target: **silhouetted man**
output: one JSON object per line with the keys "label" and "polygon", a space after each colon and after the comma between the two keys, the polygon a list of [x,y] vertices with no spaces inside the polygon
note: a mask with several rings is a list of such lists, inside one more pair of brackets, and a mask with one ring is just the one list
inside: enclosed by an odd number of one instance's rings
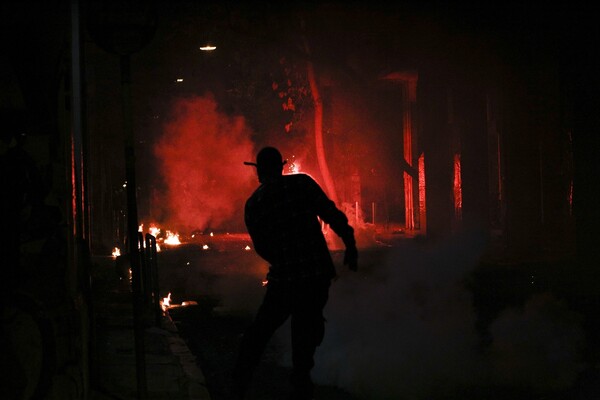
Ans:
{"label": "silhouetted man", "polygon": [[244,334],[233,375],[236,393],[241,399],[249,386],[253,372],[269,340],[276,330],[291,316],[291,322],[293,371],[291,378],[293,389],[292,399],[311,399],[314,387],[309,373],[314,365],[314,353],[324,336],[324,326],[323,309],[328,299],[330,283],[336,272],[321,226],[321,220],[328,224],[343,241],[346,247],[344,262],[354,272],[357,268],[357,251],[353,229],[344,213],[338,209],[314,180],[306,174],[282,175],[284,162],[277,148],[265,147],[257,153],[256,163],[248,162],[244,164],[256,166],[260,185],[247,201],[245,207],[245,223],[257,253],[270,264],[266,293],[254,321]]}

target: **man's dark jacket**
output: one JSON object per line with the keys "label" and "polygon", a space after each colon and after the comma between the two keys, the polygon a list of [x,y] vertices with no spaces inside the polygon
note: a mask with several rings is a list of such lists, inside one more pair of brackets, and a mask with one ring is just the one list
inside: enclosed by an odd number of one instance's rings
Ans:
{"label": "man's dark jacket", "polygon": [[354,244],[353,228],[348,224],[348,219],[327,196],[316,182],[307,174],[294,174],[275,177],[260,185],[247,201],[245,207],[245,223],[254,245],[256,252],[271,265],[267,277],[269,281],[292,281],[301,279],[319,277],[332,278],[337,274],[322,230],[321,220],[328,225],[341,237],[345,244]]}

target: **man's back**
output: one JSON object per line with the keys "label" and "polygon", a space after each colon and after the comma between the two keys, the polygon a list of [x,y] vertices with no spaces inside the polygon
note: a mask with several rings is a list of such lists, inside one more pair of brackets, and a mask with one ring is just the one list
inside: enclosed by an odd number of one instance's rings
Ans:
{"label": "man's back", "polygon": [[303,174],[294,175],[284,175],[262,184],[247,201],[245,211],[245,222],[254,244],[256,252],[271,264],[269,279],[287,280],[317,276],[326,276],[331,279],[336,273],[322,232],[320,219],[331,225],[335,232],[342,232],[349,229],[346,217],[325,194],[316,182],[310,176]]}

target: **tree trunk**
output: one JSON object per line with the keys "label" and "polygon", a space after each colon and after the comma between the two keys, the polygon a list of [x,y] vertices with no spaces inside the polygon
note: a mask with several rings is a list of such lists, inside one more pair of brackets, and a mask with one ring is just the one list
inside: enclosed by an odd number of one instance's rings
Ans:
{"label": "tree trunk", "polygon": [[330,173],[326,160],[323,139],[323,131],[322,127],[323,115],[323,106],[312,61],[310,54],[310,50],[306,39],[304,39],[304,45],[306,53],[308,57],[307,64],[307,74],[314,106],[314,129],[317,160],[324,183],[326,191],[331,200],[338,204],[338,200],[333,180]]}

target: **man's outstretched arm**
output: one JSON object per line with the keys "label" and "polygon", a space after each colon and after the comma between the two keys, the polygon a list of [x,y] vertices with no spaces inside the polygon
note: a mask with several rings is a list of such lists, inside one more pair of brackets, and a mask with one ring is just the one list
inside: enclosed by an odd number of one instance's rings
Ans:
{"label": "man's outstretched arm", "polygon": [[356,245],[354,229],[349,225],[347,216],[342,211],[338,209],[334,202],[330,200],[317,183],[313,181],[313,189],[315,193],[317,212],[320,218],[331,227],[334,232],[341,238],[345,246],[344,265],[347,265],[350,270],[355,271],[357,270],[358,251]]}

